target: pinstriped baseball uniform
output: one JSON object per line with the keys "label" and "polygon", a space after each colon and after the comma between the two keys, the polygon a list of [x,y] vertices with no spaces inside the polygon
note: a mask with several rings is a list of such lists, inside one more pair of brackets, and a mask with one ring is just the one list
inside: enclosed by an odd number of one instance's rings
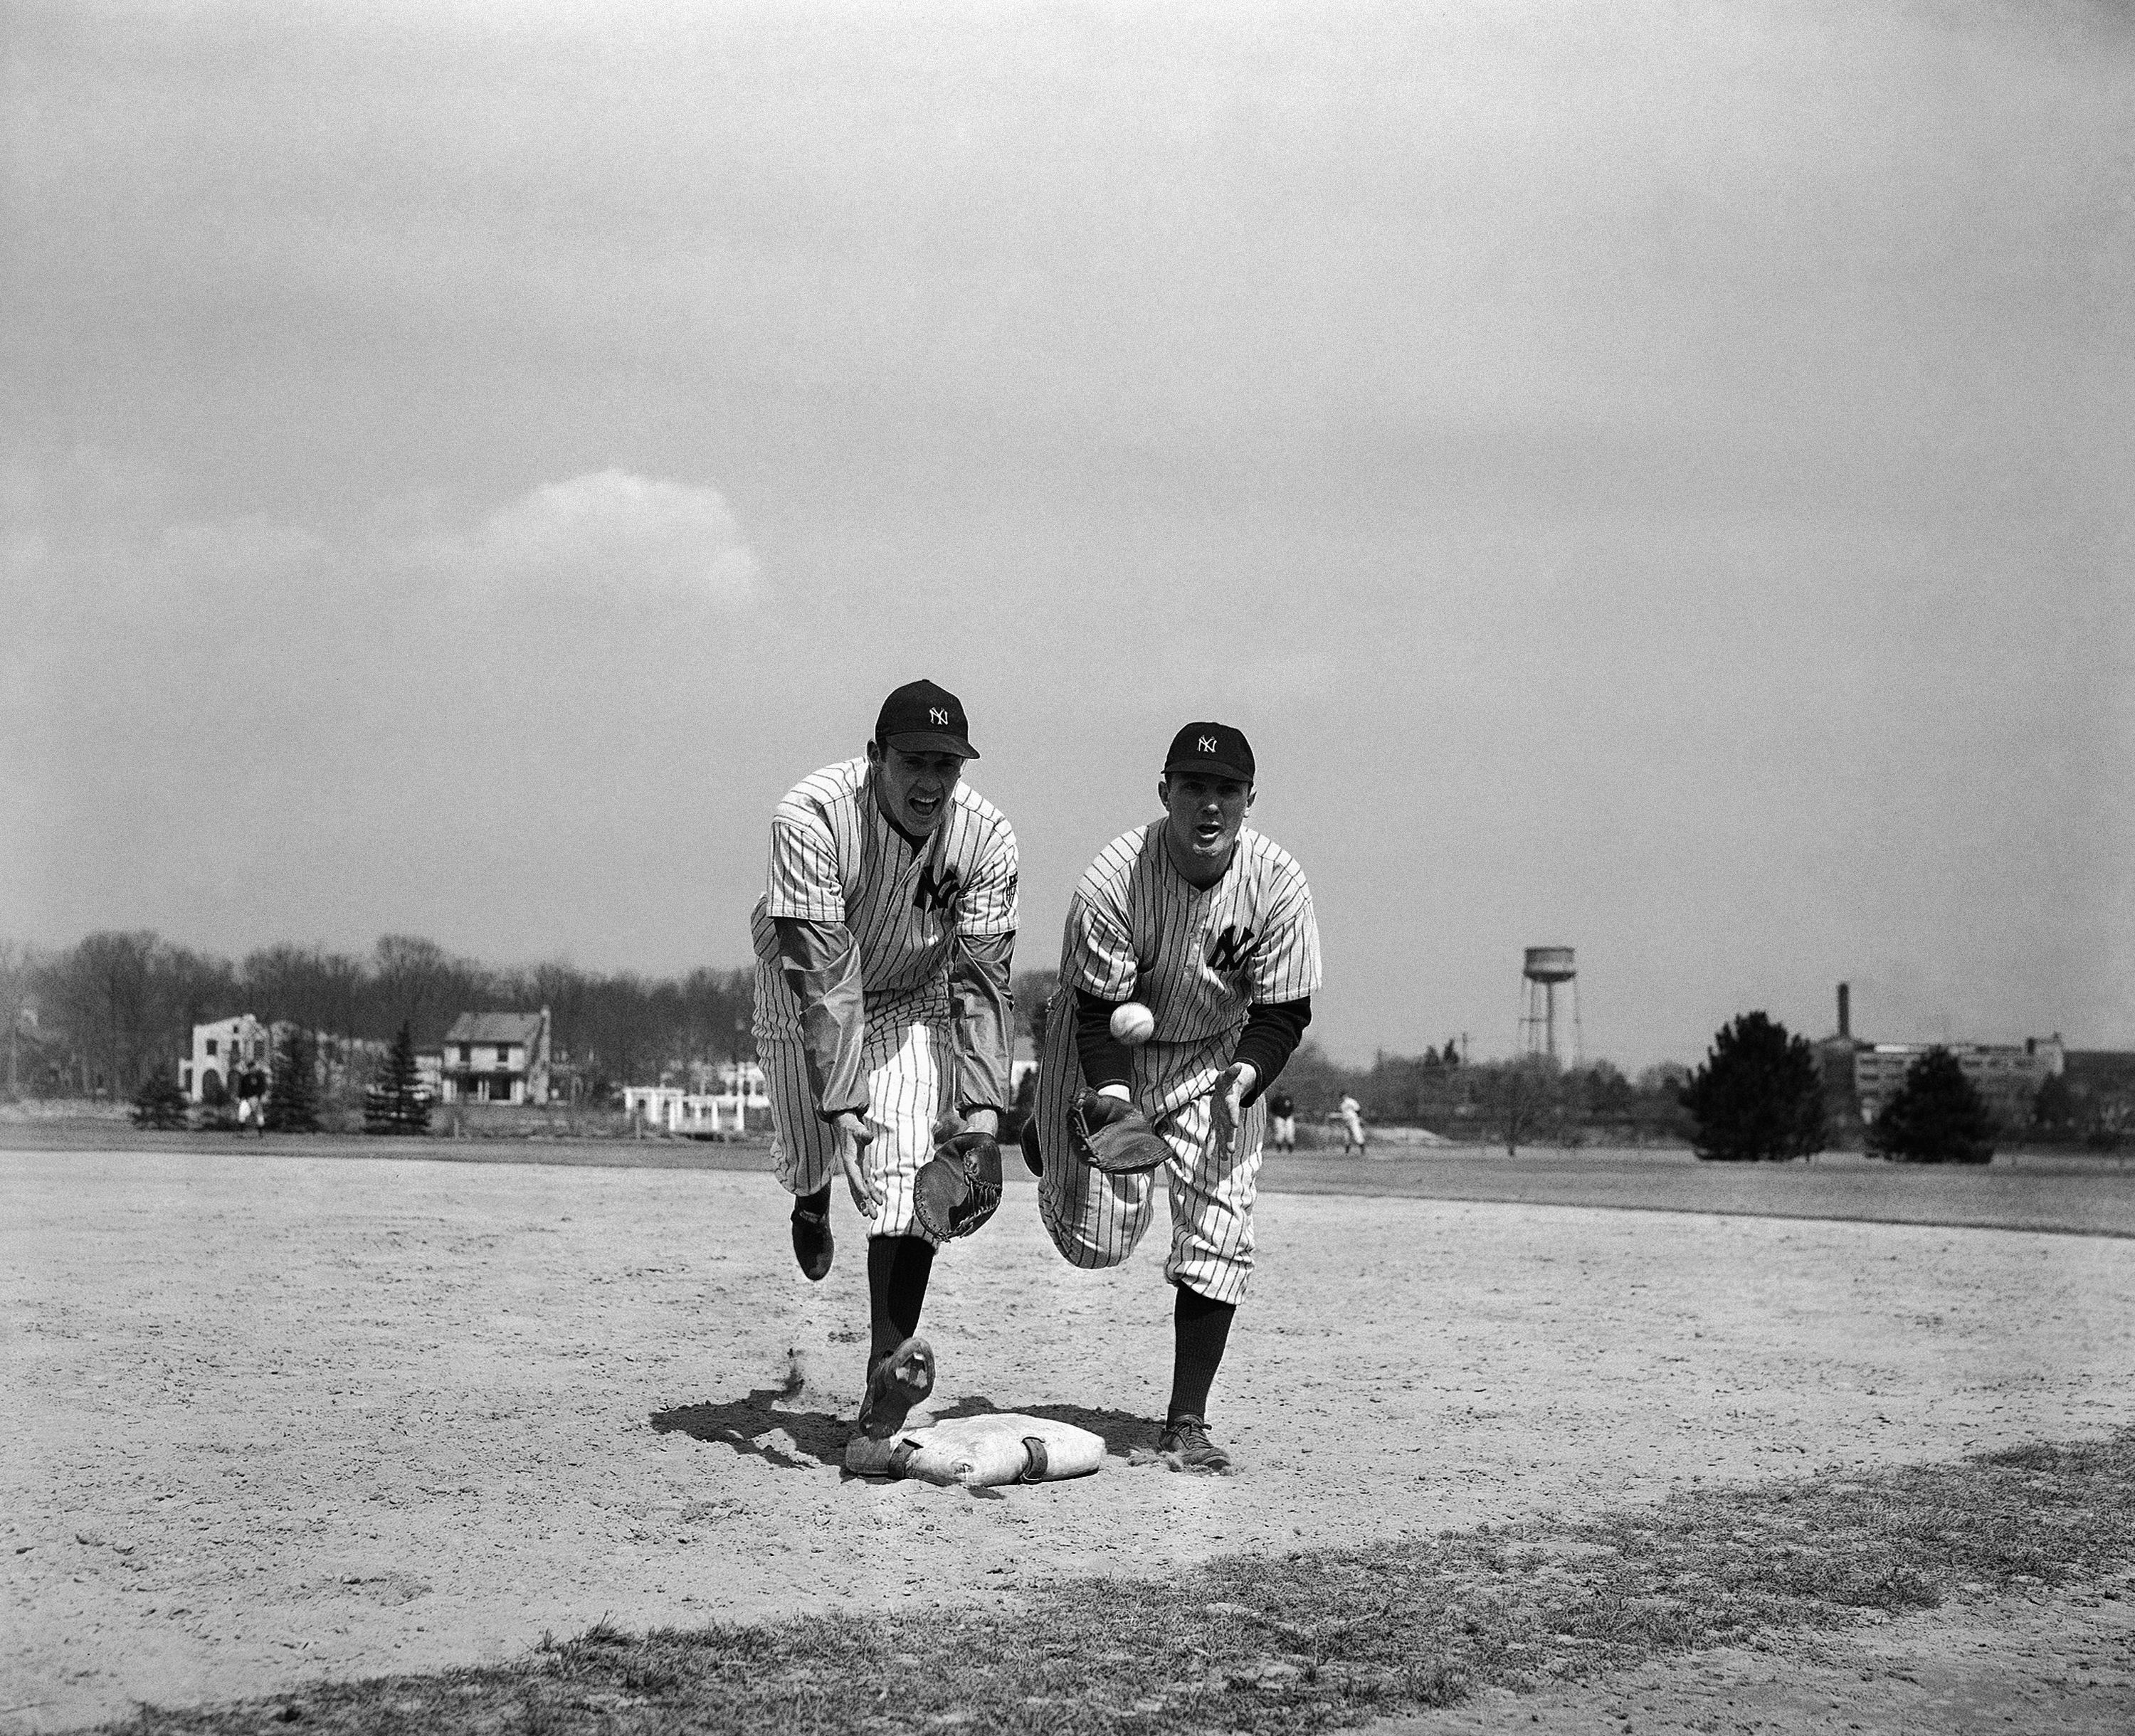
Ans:
{"label": "pinstriped baseball uniform", "polygon": [[826,767],[801,781],[780,801],[772,821],[767,892],[751,913],[756,965],[754,1033],[772,1106],[777,1173],[790,1192],[810,1194],[838,1175],[837,1131],[820,1118],[800,1003],[782,974],[775,918],[844,924],[859,954],[866,1024],[863,1054],[874,1141],[865,1148],[865,1168],[886,1198],[871,1234],[926,1236],[913,1216],[911,1181],[932,1153],[932,1126],[951,1095],[950,961],[954,939],[1010,935],[1017,921],[1018,849],[1011,828],[997,809],[960,781],[940,824],[917,849],[884,816],[870,783],[869,762],[861,757]]}
{"label": "pinstriped baseball uniform", "polygon": [[1245,1111],[1229,1158],[1213,1152],[1209,1090],[1229,1063],[1251,1005],[1303,1000],[1319,989],[1321,970],[1316,919],[1305,875],[1292,857],[1260,833],[1242,829],[1224,877],[1206,889],[1189,885],[1169,860],[1160,820],[1122,834],[1098,855],[1072,894],[1063,945],[1059,989],[1048,1017],[1036,1111],[1043,1163],[1040,1215],[1058,1249],[1074,1265],[1092,1268],[1119,1265],[1136,1245],[1154,1215],[1155,1174],[1106,1175],[1075,1158],[1068,1132],[1068,1110],[1084,1083],[1075,1037],[1075,990],[1108,1001],[1140,1000],[1155,1016],[1153,1038],[1133,1052],[1132,1096],[1172,1149],[1167,1174],[1174,1231],[1165,1277],[1213,1300],[1235,1303],[1242,1297],[1254,1253],[1251,1211],[1266,1115],[1261,1101]]}

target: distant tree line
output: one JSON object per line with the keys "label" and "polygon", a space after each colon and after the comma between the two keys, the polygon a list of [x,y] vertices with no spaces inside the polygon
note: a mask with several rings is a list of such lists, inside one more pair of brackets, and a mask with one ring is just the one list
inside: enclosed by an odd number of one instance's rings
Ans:
{"label": "distant tree line", "polygon": [[[414,1047],[434,1047],[462,1012],[551,1010],[553,1044],[574,1094],[600,1102],[623,1084],[694,1081],[751,1054],[752,973],[701,968],[676,978],[593,973],[560,962],[507,970],[450,954],[425,938],[387,935],[364,956],[284,944],[254,951],[238,963],[166,941],[152,932],[105,931],[51,954],[0,941],[0,1018],[7,1042],[0,1085],[9,1095],[96,1096],[143,1102],[142,1087],[176,1073],[195,1026],[249,1011],[269,1024],[391,1044],[405,1028]],[[1381,1052],[1368,1068],[1342,1066],[1308,1039],[1281,1079],[1307,1125],[1322,1122],[1345,1095],[1355,1098],[1372,1124],[1419,1126],[1464,1142],[1614,1145],[1692,1143],[1707,1156],[1797,1156],[1823,1144],[1832,1097],[1807,1043],[1757,1013],[1723,1030],[1698,1072],[1664,1062],[1630,1080],[1606,1060],[1568,1067],[1540,1057],[1465,1064],[1453,1040],[1417,1057]],[[2123,1139],[2135,1080],[2070,1068],[2041,1090],[2031,1128],[2000,1132],[2107,1145]],[[1872,1144],[1897,1156],[1900,1139],[1977,1162],[1985,1133],[1939,1065],[1921,1081],[1924,1107],[1911,1102]],[[1014,986],[1020,1032],[1041,1044],[1055,972],[1019,972]]]}
{"label": "distant tree line", "polygon": [[255,951],[236,963],[139,931],[101,931],[49,955],[0,942],[0,1017],[7,1023],[4,1085],[12,1095],[132,1097],[152,1075],[174,1071],[190,1050],[192,1027],[244,1013],[312,1032],[390,1042],[405,1024],[416,1047],[437,1047],[453,1020],[466,1011],[552,1011],[552,1041],[587,1095],[598,1099],[622,1083],[653,1082],[676,1069],[707,1071],[753,1052],[748,1028],[753,999],[749,971],[702,968],[672,979],[588,972],[561,962],[506,970],[450,954],[428,939],[388,935],[365,956],[284,944]]}

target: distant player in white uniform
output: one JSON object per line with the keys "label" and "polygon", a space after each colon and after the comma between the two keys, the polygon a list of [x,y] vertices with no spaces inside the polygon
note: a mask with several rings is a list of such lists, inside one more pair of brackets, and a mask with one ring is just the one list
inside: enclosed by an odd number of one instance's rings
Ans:
{"label": "distant player in white uniform", "polygon": [[1362,1106],[1354,1097],[1345,1094],[1339,1101],[1338,1112],[1343,1127],[1343,1151],[1346,1155],[1353,1148],[1361,1153],[1366,1149],[1366,1133],[1362,1119]]}
{"label": "distant player in white uniform", "polygon": [[1011,960],[1017,914],[1018,848],[1008,821],[961,780],[964,763],[976,757],[961,702],[931,681],[901,686],[884,704],[864,757],[828,766],[803,781],[781,800],[772,822],[767,891],[751,914],[755,969],[754,1033],[772,1108],[777,1179],[794,1196],[792,1247],[804,1274],[819,1282],[832,1266],[830,1193],[840,1173],[869,1228],[868,1261],[872,1334],[860,1425],[869,1435],[886,1439],[933,1386],[933,1352],[917,1331],[935,1252],[943,1239],[921,1222],[915,1181],[943,1139],[961,1129],[990,1158],[998,1200],[998,1115],[1008,1101],[1012,1036]]}
{"label": "distant player in white uniform", "polygon": [[[1229,1455],[1208,1435],[1208,1399],[1253,1260],[1256,1182],[1267,1115],[1260,1096],[1287,1062],[1308,1023],[1322,971],[1314,909],[1302,869],[1281,848],[1242,824],[1254,798],[1255,757],[1242,732],[1221,723],[1193,723],[1173,740],[1157,790],[1165,817],[1126,833],[1101,852],[1072,893],[1063,945],[1059,989],[1048,1018],[1035,1111],[1022,1137],[1026,1162],[1041,1175],[1040,1216],[1056,1246],[1072,1264],[1091,1269],[1118,1265],[1135,1247],[1153,1218],[1157,1168],[1167,1181],[1173,1231],[1164,1275],[1175,1286],[1174,1380],[1158,1450],[1174,1468],[1228,1472]],[[1112,1036],[1113,1012],[1131,1000],[1149,1008],[1155,1027],[1145,1043],[1131,1047]]]}

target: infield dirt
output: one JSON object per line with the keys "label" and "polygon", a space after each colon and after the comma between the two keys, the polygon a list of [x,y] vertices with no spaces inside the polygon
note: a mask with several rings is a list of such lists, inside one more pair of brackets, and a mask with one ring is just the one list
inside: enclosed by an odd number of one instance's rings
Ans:
{"label": "infield dirt", "polygon": [[1284,1550],[1636,1501],[1687,1481],[1934,1458],[2031,1439],[2089,1437],[2135,1421],[2134,1250],[2124,1239],[1413,1199],[1264,1196],[1261,1264],[1216,1395],[1214,1424],[1242,1468],[1228,1480],[1130,1468],[1122,1455],[1151,1439],[1169,1371],[1161,1232],[1118,1273],[1077,1273],[1052,1253],[1021,1176],[994,1225],[940,1261],[925,1323],[942,1365],[935,1410],[1037,1410],[1097,1429],[1118,1455],[1095,1478],[980,1497],[917,1485],[847,1480],[837,1468],[864,1352],[861,1221],[840,1202],[837,1268],[816,1287],[792,1268],[781,1194],[766,1175],[143,1151],[2,1153],[7,1334],[0,1354],[15,1424],[4,1477],[9,1637],[0,1700],[9,1728],[55,1728],[165,1703],[272,1691],[313,1680],[499,1657],[608,1616],[630,1628],[944,1598],[966,1603],[1013,1600],[1019,1582],[1062,1572],[1152,1572],[1222,1553]]}

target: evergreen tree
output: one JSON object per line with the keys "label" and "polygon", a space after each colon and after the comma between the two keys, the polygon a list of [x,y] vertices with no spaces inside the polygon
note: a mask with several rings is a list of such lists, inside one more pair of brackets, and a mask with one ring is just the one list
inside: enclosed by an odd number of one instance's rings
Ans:
{"label": "evergreen tree", "polygon": [[131,1119],[137,1127],[162,1129],[184,1129],[189,1125],[189,1105],[183,1090],[167,1073],[158,1071],[147,1076],[134,1095]]}
{"label": "evergreen tree", "polygon": [[1869,1151],[1895,1160],[1923,1163],[1986,1163],[1992,1156],[1995,1128],[1992,1115],[1982,1095],[1964,1075],[1955,1055],[1938,1046],[1913,1062],[1899,1091],[1886,1104],[1867,1130],[1866,1143]]}
{"label": "evergreen tree", "polygon": [[1739,1017],[1717,1033],[1707,1060],[1682,1089],[1679,1099],[1697,1121],[1692,1148],[1702,1160],[1738,1161],[1779,1160],[1812,1156],[1824,1147],[1827,1136],[1822,1076],[1813,1047],[1805,1037],[1790,1037],[1784,1026],[1759,1010]]}
{"label": "evergreen tree", "polygon": [[380,1134],[418,1134],[427,1130],[429,1111],[428,1098],[421,1086],[410,1024],[404,1020],[388,1056],[382,1076],[366,1090],[366,1131]]}
{"label": "evergreen tree", "polygon": [[1442,1052],[1445,1064],[1450,1066],[1458,1066],[1460,1063],[1460,1058],[1454,1039],[1449,1037]]}
{"label": "evergreen tree", "polygon": [[2065,1137],[2075,1132],[2080,1106],[2064,1073],[2055,1073],[2045,1078],[2036,1095],[2033,1108],[2033,1121],[2038,1129],[2052,1136]]}
{"label": "evergreen tree", "polygon": [[266,1127],[278,1132],[315,1132],[318,1130],[313,1044],[309,1033],[294,1023],[287,1027],[278,1047],[266,1109]]}

